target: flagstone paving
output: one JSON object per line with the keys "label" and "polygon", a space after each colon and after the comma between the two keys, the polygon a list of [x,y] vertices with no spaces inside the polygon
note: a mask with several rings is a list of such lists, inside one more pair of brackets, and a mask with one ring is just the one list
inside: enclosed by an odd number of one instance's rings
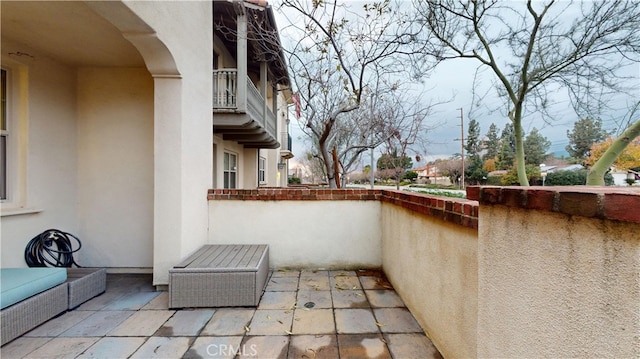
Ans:
{"label": "flagstone paving", "polygon": [[271,273],[265,292],[257,308],[213,308],[168,310],[168,293],[154,291],[151,275],[108,274],[107,292],[44,324],[0,348],[0,357],[5,358],[256,358],[262,359],[313,358],[341,359],[392,358],[442,358],[381,271],[368,270],[356,271],[304,271],[284,270]]}

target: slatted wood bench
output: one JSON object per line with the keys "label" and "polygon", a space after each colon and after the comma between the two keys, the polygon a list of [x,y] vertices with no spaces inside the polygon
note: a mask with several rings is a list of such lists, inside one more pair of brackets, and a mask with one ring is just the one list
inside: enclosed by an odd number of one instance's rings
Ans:
{"label": "slatted wood bench", "polygon": [[267,245],[205,245],[186,259],[169,270],[169,308],[212,307],[257,306],[259,302],[266,285],[269,268],[269,254]]}

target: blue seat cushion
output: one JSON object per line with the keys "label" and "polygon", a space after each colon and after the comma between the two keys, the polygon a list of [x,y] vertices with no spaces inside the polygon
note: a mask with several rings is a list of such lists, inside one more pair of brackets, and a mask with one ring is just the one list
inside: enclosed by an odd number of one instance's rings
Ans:
{"label": "blue seat cushion", "polygon": [[52,268],[47,267],[43,268],[0,268],[0,310],[65,282],[67,277],[67,273],[66,268]]}

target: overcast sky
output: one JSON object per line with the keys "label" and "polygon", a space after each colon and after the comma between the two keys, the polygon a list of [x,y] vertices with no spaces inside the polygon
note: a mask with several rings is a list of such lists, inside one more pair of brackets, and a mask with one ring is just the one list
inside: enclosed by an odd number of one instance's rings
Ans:
{"label": "overcast sky", "polygon": [[[485,69],[479,73],[479,79],[475,87],[477,93],[488,93],[479,106],[474,106],[472,99],[473,80],[478,64],[477,60],[467,59],[459,59],[441,63],[425,82],[425,90],[435,98],[452,98],[452,102],[436,107],[430,123],[441,124],[426,135],[429,143],[426,154],[421,154],[425,159],[446,158],[461,151],[460,134],[460,109],[462,107],[465,127],[463,135],[467,136],[468,122],[472,117],[479,121],[482,135],[486,134],[491,123],[495,123],[501,131],[509,120],[506,115],[506,111],[491,84],[494,79],[493,73]],[[522,122],[526,134],[535,127],[552,142],[550,152],[562,152],[568,143],[567,132],[579,118],[562,92],[558,93],[555,99],[557,103],[553,111],[554,119],[550,124],[543,121],[541,115],[530,114]],[[298,138],[305,136],[296,122],[295,117],[291,116],[290,132],[294,140],[293,153],[300,158],[306,150],[303,140]],[[273,0],[269,2],[273,7],[276,19],[283,43],[286,48],[287,35],[283,33],[289,21],[279,9],[279,1]],[[604,114],[600,117],[606,130],[617,130],[619,119],[627,113],[621,110],[615,113]],[[640,63],[634,68],[629,69],[631,75],[635,77],[638,89],[635,98],[640,98]],[[625,108],[632,98],[622,96],[615,100],[618,108]],[[354,6],[362,6],[363,1],[349,1]]]}

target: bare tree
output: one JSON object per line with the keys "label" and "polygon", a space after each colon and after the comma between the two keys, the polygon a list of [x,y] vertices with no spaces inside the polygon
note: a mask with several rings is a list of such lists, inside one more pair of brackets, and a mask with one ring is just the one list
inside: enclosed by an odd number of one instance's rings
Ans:
{"label": "bare tree", "polygon": [[298,40],[292,47],[287,49],[293,79],[303,111],[302,128],[313,139],[318,155],[323,161],[331,187],[340,187],[339,173],[348,170],[362,152],[383,142],[391,134],[380,131],[382,118],[373,111],[360,111],[364,103],[375,103],[375,97],[395,86],[394,78],[419,76],[426,72],[427,62],[414,62],[413,56],[425,52],[419,46],[425,42],[415,40],[422,36],[421,24],[408,21],[397,5],[388,0],[353,5],[347,2],[315,0],[282,0],[283,9],[294,10],[299,18],[290,20],[292,24],[286,32],[297,32]]}
{"label": "bare tree", "polygon": [[420,96],[415,97],[410,95],[408,91],[397,91],[394,101],[390,101],[388,109],[389,126],[387,132],[391,134],[386,140],[383,147],[386,154],[394,160],[393,167],[395,172],[396,188],[399,189],[400,182],[407,169],[405,166],[405,158],[414,156],[419,158],[421,153],[425,153],[427,132],[432,129],[435,125],[429,125],[426,120],[434,104],[425,104]]}
{"label": "bare tree", "polygon": [[[441,59],[472,59],[490,70],[496,78],[494,86],[505,100],[506,112],[515,129],[518,179],[521,185],[529,185],[525,170],[523,138],[523,120],[526,114],[536,112],[546,115],[560,89],[565,89],[576,110],[590,113],[607,109],[608,101],[614,93],[628,91],[629,75],[624,75],[631,65],[639,61],[640,41],[640,8],[638,1],[620,0],[601,0],[577,3],[551,0],[518,2],[493,0],[460,1],[456,0],[414,0],[415,6],[421,14],[421,20],[431,30],[434,40],[427,52]],[[580,10],[573,16],[569,16],[573,10]]]}
{"label": "bare tree", "polygon": [[462,184],[460,182],[463,169],[463,165],[461,157],[461,154],[456,154],[450,158],[446,160],[442,160],[437,164],[439,169],[443,175],[449,177],[452,184],[458,183],[461,188]]}
{"label": "bare tree", "polygon": [[305,183],[316,184],[322,183],[326,183],[327,175],[326,177],[325,169],[320,159],[316,155],[311,152],[306,152],[300,157],[299,164],[303,167],[305,171],[305,175],[303,179]]}

